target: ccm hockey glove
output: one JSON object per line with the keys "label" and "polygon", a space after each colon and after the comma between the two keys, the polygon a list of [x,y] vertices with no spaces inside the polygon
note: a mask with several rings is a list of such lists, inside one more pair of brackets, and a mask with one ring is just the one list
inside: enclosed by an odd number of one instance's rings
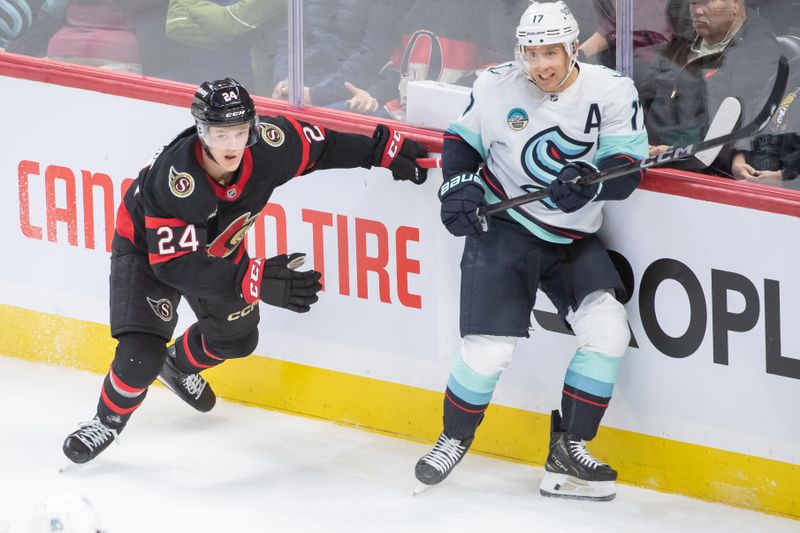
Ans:
{"label": "ccm hockey glove", "polygon": [[423,184],[427,177],[427,169],[421,168],[416,163],[416,158],[427,157],[427,152],[416,141],[407,138],[402,134],[380,123],[374,131],[373,136],[378,142],[376,148],[373,166],[388,168],[392,173],[394,180],[409,180],[416,184]]}
{"label": "ccm hockey glove", "polygon": [[566,213],[571,213],[583,207],[596,197],[600,187],[599,183],[581,185],[576,182],[582,177],[599,172],[596,166],[584,161],[578,160],[566,164],[561,170],[557,179],[552,182],[548,189],[548,196],[559,209]]}
{"label": "ccm hockey glove", "polygon": [[260,299],[266,303],[274,306],[286,308],[294,312],[303,313],[309,311],[311,305],[318,301],[317,293],[322,287],[319,281],[322,275],[314,270],[299,272],[295,270],[305,262],[306,255],[298,252],[289,255],[283,254],[267,259],[259,258],[251,259],[244,279],[242,283],[242,293],[246,302],[252,303]]}
{"label": "ccm hockey glove", "polygon": [[485,231],[477,215],[477,209],[485,204],[484,191],[481,179],[476,173],[464,173],[455,176],[443,183],[439,191],[439,196],[441,203],[441,219],[450,233],[456,236],[479,235]]}

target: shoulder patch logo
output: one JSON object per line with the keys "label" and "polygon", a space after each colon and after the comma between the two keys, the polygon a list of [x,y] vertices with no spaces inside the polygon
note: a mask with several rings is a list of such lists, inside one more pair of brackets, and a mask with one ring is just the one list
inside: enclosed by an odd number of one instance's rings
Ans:
{"label": "shoulder patch logo", "polygon": [[510,128],[515,131],[520,131],[526,127],[529,123],[529,118],[527,113],[523,109],[519,108],[515,108],[510,110],[507,116],[507,122]]}
{"label": "shoulder patch logo", "polygon": [[195,186],[194,178],[189,174],[185,172],[179,172],[171,165],[169,175],[169,186],[171,191],[176,197],[181,198],[187,197],[193,193]]}
{"label": "shoulder patch logo", "polygon": [[148,303],[156,316],[165,322],[171,321],[174,315],[172,303],[169,299],[165,298],[157,300],[147,297]]}
{"label": "shoulder patch logo", "polygon": [[269,123],[262,123],[259,125],[261,132],[261,137],[267,144],[273,147],[279,147],[284,143],[285,137],[284,133],[281,129],[274,125]]}

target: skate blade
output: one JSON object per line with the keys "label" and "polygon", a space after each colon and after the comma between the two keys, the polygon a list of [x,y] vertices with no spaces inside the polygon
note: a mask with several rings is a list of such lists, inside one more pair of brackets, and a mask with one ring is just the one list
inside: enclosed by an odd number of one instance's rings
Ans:
{"label": "skate blade", "polygon": [[614,499],[616,495],[616,483],[613,481],[587,481],[583,480],[563,474],[558,474],[547,471],[540,485],[540,493],[542,496],[577,500],[594,501],[610,501]]}
{"label": "skate blade", "polygon": [[75,463],[68,459],[66,459],[63,465],[58,471],[59,474],[69,474],[77,471],[81,469],[87,463]]}
{"label": "skate blade", "polygon": [[416,496],[426,491],[432,487],[432,485],[428,485],[424,483],[420,482],[418,482],[414,490],[412,496]]}

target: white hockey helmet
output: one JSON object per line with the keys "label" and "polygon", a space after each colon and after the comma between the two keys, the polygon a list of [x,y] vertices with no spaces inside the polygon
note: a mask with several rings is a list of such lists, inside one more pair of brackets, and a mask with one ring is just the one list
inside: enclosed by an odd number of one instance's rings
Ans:
{"label": "white hockey helmet", "polygon": [[103,529],[100,524],[99,518],[91,502],[81,495],[73,493],[53,493],[46,496],[38,503],[34,512],[30,533],[103,533]]}
{"label": "white hockey helmet", "polygon": [[577,60],[579,28],[577,22],[570,9],[562,0],[552,2],[542,2],[532,1],[521,17],[520,22],[516,29],[517,45],[517,58],[527,77],[529,77],[529,71],[524,59],[524,48],[528,46],[539,46],[555,44],[562,44],[570,60],[569,73],[573,69]]}

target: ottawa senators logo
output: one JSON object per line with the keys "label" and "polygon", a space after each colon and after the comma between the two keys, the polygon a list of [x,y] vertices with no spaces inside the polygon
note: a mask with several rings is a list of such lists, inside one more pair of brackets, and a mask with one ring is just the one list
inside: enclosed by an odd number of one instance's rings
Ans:
{"label": "ottawa senators logo", "polygon": [[273,124],[265,123],[259,124],[262,139],[269,145],[273,147],[280,147],[284,142],[285,136],[282,130]]}
{"label": "ottawa senators logo", "polygon": [[207,248],[207,252],[210,256],[222,258],[226,257],[235,251],[244,238],[246,234],[257,218],[258,214],[251,216],[249,211],[231,223]]}
{"label": "ottawa senators logo", "polygon": [[179,198],[184,198],[190,196],[194,190],[195,186],[194,180],[190,174],[183,172],[178,172],[174,167],[170,167],[169,178],[169,186],[172,193]]}
{"label": "ottawa senators logo", "polygon": [[158,318],[159,318],[165,322],[171,321],[173,317],[173,307],[171,301],[165,298],[157,300],[147,297],[147,300],[151,308]]}

